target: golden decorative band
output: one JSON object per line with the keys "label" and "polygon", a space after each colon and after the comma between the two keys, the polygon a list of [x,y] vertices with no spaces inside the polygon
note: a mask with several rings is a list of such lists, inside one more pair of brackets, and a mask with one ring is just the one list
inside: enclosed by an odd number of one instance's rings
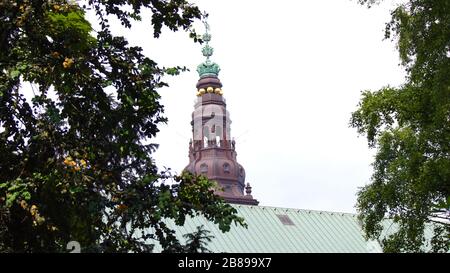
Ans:
{"label": "golden decorative band", "polygon": [[223,95],[223,90],[220,88],[207,87],[205,90],[205,88],[201,88],[197,90],[197,96],[200,96],[206,93],[214,93],[219,95]]}

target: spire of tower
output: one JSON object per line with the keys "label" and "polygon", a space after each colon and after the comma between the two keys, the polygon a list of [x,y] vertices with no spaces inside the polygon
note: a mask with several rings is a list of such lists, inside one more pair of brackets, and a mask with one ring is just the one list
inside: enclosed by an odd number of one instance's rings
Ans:
{"label": "spire of tower", "polygon": [[212,37],[209,31],[210,28],[208,23],[207,20],[208,15],[205,12],[203,15],[203,19],[202,21],[205,27],[205,32],[202,37],[202,39],[205,43],[205,45],[202,49],[203,56],[207,57],[206,58],[206,61],[208,61],[211,56],[212,56],[214,51],[212,47],[209,44],[210,40],[211,42],[211,37]]}
{"label": "spire of tower", "polygon": [[202,53],[207,59],[196,68],[200,77],[196,85],[198,97],[195,104],[191,123],[192,127],[193,139],[189,144],[189,165],[184,169],[192,173],[205,175],[210,179],[216,181],[219,187],[214,190],[217,194],[223,197],[227,202],[231,203],[251,205],[258,205],[259,202],[251,196],[251,186],[245,183],[245,170],[243,166],[237,162],[237,154],[235,146],[235,141],[231,139],[230,128],[231,121],[229,113],[226,108],[226,102],[223,96],[222,84],[218,76],[220,69],[218,65],[210,60],[213,53],[213,49],[210,45],[211,38],[210,29],[207,19],[207,15],[203,14],[203,22],[205,26],[205,32],[202,38],[204,45],[202,49]]}
{"label": "spire of tower", "polygon": [[210,76],[218,76],[220,69],[219,65],[211,61],[210,58],[213,54],[214,50],[209,44],[211,40],[211,34],[209,33],[210,27],[207,21],[208,16],[205,12],[202,16],[202,21],[205,27],[205,32],[202,37],[202,39],[205,43],[205,44],[202,48],[202,53],[206,58],[206,60],[199,65],[197,67],[197,71],[199,74],[200,78],[202,78]]}

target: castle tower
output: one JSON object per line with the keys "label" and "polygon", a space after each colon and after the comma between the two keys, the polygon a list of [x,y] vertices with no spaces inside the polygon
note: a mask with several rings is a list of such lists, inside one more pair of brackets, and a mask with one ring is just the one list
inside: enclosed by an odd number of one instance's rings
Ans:
{"label": "castle tower", "polygon": [[237,162],[237,157],[235,141],[230,136],[230,126],[231,122],[223,95],[222,84],[218,76],[220,69],[218,65],[210,60],[213,53],[213,49],[209,44],[211,37],[208,23],[204,21],[206,32],[203,36],[204,46],[201,51],[207,59],[196,68],[200,78],[197,83],[197,100],[195,104],[191,122],[193,137],[189,144],[189,165],[184,169],[192,173],[204,175],[218,183],[219,189],[215,192],[224,198],[229,203],[253,205],[260,203],[252,197],[250,183],[245,184],[245,171],[242,165]]}

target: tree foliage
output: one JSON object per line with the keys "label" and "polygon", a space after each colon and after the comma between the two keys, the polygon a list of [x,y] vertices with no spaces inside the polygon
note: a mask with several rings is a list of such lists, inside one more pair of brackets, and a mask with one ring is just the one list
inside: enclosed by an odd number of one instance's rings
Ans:
{"label": "tree foliage", "polygon": [[[182,0],[144,0],[124,1],[89,0],[84,7],[73,1],[0,1],[0,252],[46,252],[65,251],[66,244],[72,240],[78,241],[84,251],[123,252],[151,251],[156,239],[166,251],[182,251],[186,250],[162,219],[171,218],[182,226],[186,217],[201,214],[218,225],[222,231],[227,231],[232,223],[243,224],[243,219],[236,216],[236,211],[213,193],[211,180],[186,173],[174,177],[167,171],[158,171],[151,156],[157,145],[150,142],[158,131],[158,125],[166,121],[157,89],[168,85],[160,80],[165,73],[176,74],[184,68],[160,68],[156,62],[144,56],[140,47],[130,46],[124,37],[111,34],[108,18],[116,16],[125,28],[131,28],[132,20],[139,20],[141,9],[151,9],[154,38],[159,36],[164,25],[174,31],[181,29],[188,30],[192,38],[198,37],[191,29],[192,21],[201,17],[198,8]],[[84,16],[86,7],[95,11],[100,28],[96,33]],[[30,102],[24,94],[27,87],[32,93]]]}
{"label": "tree foliage", "polygon": [[[382,239],[384,251],[391,252],[449,251],[450,247],[450,19],[450,2],[446,0],[411,0],[399,5],[391,12],[392,18],[386,25],[384,38],[396,40],[401,62],[407,73],[406,83],[399,87],[385,87],[377,91],[364,91],[357,110],[352,114],[351,125],[357,129],[359,133],[366,135],[370,146],[377,149],[374,164],[374,172],[370,184],[362,188],[358,194],[357,208],[366,234],[371,238],[379,238],[383,229],[383,223],[387,217],[393,220],[396,232]],[[360,0],[360,4],[366,4],[370,7],[378,1],[368,0]],[[430,230],[432,234],[431,238],[425,238],[426,230]]]}
{"label": "tree foliage", "polygon": [[213,236],[209,235],[210,231],[206,230],[203,225],[198,227],[197,228],[196,232],[189,234],[184,235],[184,236],[187,240],[187,244],[185,248],[185,252],[190,253],[208,253],[211,251],[206,247],[208,243],[212,241]]}

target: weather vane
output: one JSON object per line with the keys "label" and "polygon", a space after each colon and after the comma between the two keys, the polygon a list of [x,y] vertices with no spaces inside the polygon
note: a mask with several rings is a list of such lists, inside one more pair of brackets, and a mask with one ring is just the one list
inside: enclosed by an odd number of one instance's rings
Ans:
{"label": "weather vane", "polygon": [[210,62],[210,58],[213,54],[213,49],[210,45],[209,47],[209,43],[211,40],[211,34],[209,34],[210,27],[207,21],[208,15],[205,11],[202,15],[202,21],[205,27],[205,32],[202,37],[203,41],[207,42],[206,43],[204,47],[202,49],[203,56],[205,56],[207,60],[205,61],[208,63]]}
{"label": "weather vane", "polygon": [[205,27],[206,31],[207,34],[209,30],[209,25],[207,21],[208,16],[209,16],[206,12],[205,10],[201,16],[202,16],[202,21]]}

